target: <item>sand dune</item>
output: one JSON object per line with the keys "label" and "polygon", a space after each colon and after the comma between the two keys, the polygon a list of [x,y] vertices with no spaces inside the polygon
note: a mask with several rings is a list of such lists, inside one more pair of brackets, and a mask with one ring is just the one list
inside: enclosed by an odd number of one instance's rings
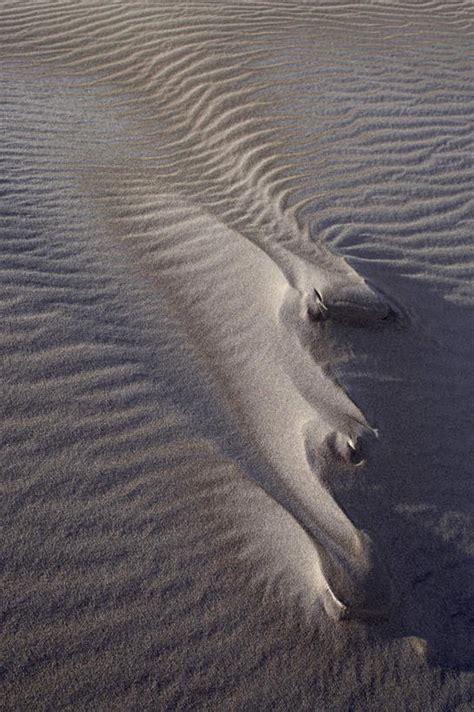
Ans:
{"label": "sand dune", "polygon": [[1,160],[2,466],[4,486],[4,570],[3,705],[5,709],[167,709],[468,710],[472,662],[467,638],[470,618],[469,447],[472,442],[472,146],[472,5],[468,2],[181,2],[58,2],[0,3]]}

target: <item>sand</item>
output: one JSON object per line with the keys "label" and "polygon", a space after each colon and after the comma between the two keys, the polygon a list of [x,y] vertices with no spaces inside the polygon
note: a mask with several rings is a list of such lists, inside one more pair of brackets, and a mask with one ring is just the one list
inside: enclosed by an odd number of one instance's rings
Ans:
{"label": "sand", "polygon": [[472,703],[472,405],[473,127],[472,2],[277,2],[145,2],[21,2],[0,2],[0,234],[2,550],[1,710],[299,710],[317,712],[468,710]]}

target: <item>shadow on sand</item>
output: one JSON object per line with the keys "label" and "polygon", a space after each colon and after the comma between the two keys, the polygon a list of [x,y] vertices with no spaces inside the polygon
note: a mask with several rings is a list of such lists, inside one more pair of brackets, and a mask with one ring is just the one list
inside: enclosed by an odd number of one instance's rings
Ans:
{"label": "shadow on sand", "polygon": [[470,637],[474,615],[474,597],[472,591],[472,561],[468,541],[472,511],[472,478],[469,473],[472,445],[471,395],[473,385],[472,362],[472,311],[463,305],[446,300],[438,291],[407,277],[372,273],[369,278],[384,285],[388,292],[410,301],[413,320],[406,328],[371,331],[331,326],[338,339],[352,345],[353,359],[339,370],[337,376],[348,393],[379,431],[379,443],[368,466],[349,475],[346,480],[332,483],[338,500],[350,515],[356,525],[370,533],[390,570],[394,593],[394,607],[389,621],[376,626],[373,635],[394,638],[414,636],[427,640],[428,661],[447,670],[472,670],[474,662]]}

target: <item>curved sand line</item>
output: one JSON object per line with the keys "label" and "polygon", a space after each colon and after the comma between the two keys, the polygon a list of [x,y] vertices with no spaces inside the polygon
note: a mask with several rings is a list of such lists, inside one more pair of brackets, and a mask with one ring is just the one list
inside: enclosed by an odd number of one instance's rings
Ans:
{"label": "curved sand line", "polygon": [[[324,597],[326,608],[338,617],[378,615],[388,607],[389,590],[384,569],[368,536],[357,530],[326,488],[327,474],[341,459],[353,465],[360,461],[360,443],[372,431],[361,413],[315,362],[299,333],[313,327],[315,339],[321,338],[318,323],[327,319],[354,324],[383,323],[395,313],[386,298],[368,285],[343,259],[311,241],[293,213],[281,210],[281,186],[288,187],[287,169],[275,156],[279,145],[272,128],[274,119],[260,127],[258,92],[268,84],[254,81],[255,71],[248,72],[238,63],[246,54],[245,45],[230,62],[223,53],[217,66],[200,45],[215,32],[208,20],[202,28],[179,27],[180,46],[173,46],[173,22],[166,18],[149,46],[136,53],[133,66],[121,43],[138,31],[143,32],[144,16],[136,24],[117,7],[112,11],[97,8],[93,17],[81,20],[82,30],[93,44],[76,41],[77,17],[34,19],[28,31],[22,25],[15,49],[22,45],[41,62],[57,63],[76,74],[97,76],[133,93],[136,112],[145,98],[153,113],[145,122],[145,150],[156,149],[150,130],[157,122],[168,136],[144,169],[144,159],[138,155],[136,179],[129,183],[96,168],[95,175],[82,174],[99,198],[107,185],[106,212],[121,217],[114,225],[119,232],[128,231],[150,274],[150,262],[157,271],[161,290],[202,347],[212,372],[218,371],[221,388],[261,465],[257,470],[261,485],[311,534],[328,588]],[[159,185],[159,193],[149,193],[150,225],[170,225],[170,239],[154,236],[151,254],[145,238],[147,218],[142,202],[148,186],[139,177],[144,170]],[[216,215],[217,220],[193,205],[191,211],[173,189],[193,194],[193,200]],[[181,203],[181,215],[166,216],[167,205]],[[216,288],[213,275],[220,272],[225,288]],[[37,48],[40,35],[50,53]],[[116,201],[118,195],[126,195],[126,208]],[[231,20],[229,32],[242,32]],[[246,79],[254,83],[243,91]],[[242,157],[235,163],[235,150]],[[17,34],[10,28],[9,40]],[[160,32],[166,39],[161,47]]]}
{"label": "curved sand line", "polygon": [[[189,23],[185,16],[169,14],[166,3],[161,7],[138,9],[125,7],[94,8],[94,13],[81,23],[81,33],[87,33],[91,48],[75,37],[78,18],[65,7],[60,7],[58,19],[37,12],[31,23],[19,13],[12,29],[5,17],[6,47],[14,43],[10,56],[21,62],[20,46],[33,60],[48,64],[54,72],[57,61],[70,72],[81,75],[96,74],[96,83],[113,82],[124,92],[132,92],[132,98],[122,101],[129,111],[139,112],[145,102],[149,116],[146,137],[149,142],[158,124],[167,141],[155,144],[154,168],[158,175],[168,163],[171,172],[167,172],[168,186],[187,190],[190,198],[217,212],[218,217],[264,249],[284,272],[291,285],[305,293],[310,311],[317,320],[321,318],[355,324],[381,323],[397,314],[383,293],[368,285],[345,261],[312,241],[309,232],[301,227],[295,209],[285,212],[280,205],[287,200],[288,186],[292,183],[291,164],[285,164],[277,157],[282,141],[275,129],[275,115],[268,119],[262,113],[271,102],[259,95],[269,89],[269,81],[260,79],[255,69],[246,69],[249,58],[267,54],[264,46],[259,50],[249,49],[243,34],[247,22],[254,26],[253,12],[248,18],[237,5],[224,19],[224,29],[209,15],[203,13],[203,21]],[[133,56],[133,63],[121,43],[144,31],[148,14],[150,20],[159,21],[159,27]],[[230,57],[219,44],[217,57],[204,48],[222,33],[237,42]],[[284,19],[285,12],[276,11],[274,21]],[[39,43],[39,37],[52,51],[45,53]],[[312,262],[309,271],[301,262],[300,257]]]}
{"label": "curved sand line", "polygon": [[[308,318],[304,296],[290,285],[281,269],[260,249],[194,206],[185,206],[174,196],[160,194],[154,198],[153,203],[163,222],[167,222],[167,205],[181,203],[179,230],[159,235],[152,232],[136,241],[133,217],[113,221],[114,228],[132,236],[126,238],[133,255],[139,250],[148,277],[168,300],[201,349],[258,463],[254,473],[262,487],[294,516],[313,539],[327,587],[323,593],[326,610],[338,618],[379,616],[386,613],[390,600],[390,589],[385,569],[367,535],[357,530],[332,496],[327,486],[328,474],[344,460],[351,465],[362,441],[369,439],[373,432],[361,412],[315,361],[299,332],[306,330],[306,338],[320,338]],[[138,182],[128,189],[122,183],[121,192],[127,192],[128,214],[142,215],[147,186]],[[176,259],[178,244],[187,261]],[[293,265],[293,274],[303,282],[305,274],[297,274]],[[221,276],[218,285],[213,278],[217,272]]]}
{"label": "curved sand line", "polygon": [[[468,334],[472,256],[472,4],[471,0],[367,2],[279,0],[225,2],[128,2],[5,0],[0,4],[1,282],[2,329],[0,335],[2,515],[2,702],[5,709],[297,709],[308,710],[451,709],[470,704],[470,604],[465,585],[471,575],[467,493],[472,485],[467,448],[472,411],[466,387],[473,364]],[[398,607],[387,636],[369,633],[365,626],[333,626],[313,603],[322,596],[335,616],[347,615],[343,597],[365,618],[386,600],[372,547],[330,495],[336,478],[350,475],[349,500],[360,497],[359,526],[369,520],[389,566]],[[361,278],[323,245],[347,256],[373,287],[401,300],[411,315],[408,331],[333,328],[325,319],[329,303],[337,320],[343,290]],[[368,457],[375,434],[328,373],[332,372],[381,429],[375,471],[349,470]],[[431,666],[430,650],[451,668],[447,677]],[[219,381],[229,404],[217,397],[213,381]],[[366,321],[361,303],[350,316]],[[258,258],[246,242],[262,249]],[[338,300],[328,292],[337,283]]]}
{"label": "curved sand line", "polygon": [[[204,349],[212,362],[218,353],[223,387],[273,476],[265,488],[290,510],[316,541],[323,569],[334,594],[351,611],[381,608],[381,569],[369,543],[340,510],[319,481],[337,454],[356,465],[359,442],[370,429],[363,416],[317,366],[304,348],[298,334],[288,330],[288,314],[303,324],[307,312],[318,335],[318,324],[328,319],[353,324],[384,323],[397,313],[388,300],[339,257],[311,241],[309,231],[301,230],[304,201],[286,210],[294,180],[291,162],[285,165],[276,157],[281,139],[273,128],[278,115],[267,119],[265,113],[271,88],[266,77],[246,62],[256,57],[265,69],[266,45],[251,49],[240,39],[229,58],[217,41],[217,56],[209,55],[205,46],[223,34],[226,38],[243,38],[246,27],[254,26],[254,16],[228,14],[223,28],[204,12],[202,23],[168,15],[165,6],[138,11],[132,7],[95,8],[92,15],[61,6],[56,14],[43,11],[15,13],[12,25],[4,13],[5,53],[21,63],[26,51],[29,60],[48,65],[53,71],[88,77],[88,84],[118,87],[125,99],[113,101],[138,115],[145,107],[143,145],[156,151],[147,157],[146,173],[153,174],[158,185],[179,189],[217,216],[219,236],[211,245],[200,239],[198,252],[184,236],[187,231],[214,231],[215,222],[200,227],[200,215],[180,218],[180,245],[153,245],[155,266],[168,280],[183,321],[189,322],[191,314],[206,332]],[[203,298],[202,289],[190,289],[189,279],[206,283],[206,275],[224,266],[229,270],[227,286],[233,283],[239,302],[234,305],[228,292]],[[238,311],[252,312],[255,324],[241,323],[237,345],[227,332]],[[286,10],[280,9],[274,14],[275,33],[282,41]],[[255,384],[264,384],[272,398],[261,402],[253,396]],[[321,9],[320,17],[337,24],[339,8]],[[158,210],[161,224],[166,210],[151,193],[152,219]],[[119,190],[129,200],[140,184],[139,178],[134,185],[123,184]],[[136,36],[143,38],[131,61],[127,43]],[[239,285],[246,270],[252,276],[243,299]],[[167,140],[156,147],[152,143],[155,124]],[[112,185],[108,209],[117,210],[117,185]],[[146,211],[140,208],[140,225],[134,225],[134,239],[141,232]],[[308,464],[308,444],[318,454],[311,469]],[[159,30],[147,33],[148,21],[160,19]],[[254,282],[273,286],[269,292],[260,292]],[[384,23],[392,16],[389,10],[380,13]],[[122,215],[123,224],[130,224],[126,208]],[[143,171],[143,156],[138,158],[139,171]],[[283,309],[282,323],[274,316]],[[176,231],[175,215],[169,219]],[[324,454],[329,441],[335,445]],[[79,24],[83,34],[76,36]],[[217,317],[225,327],[218,328]]]}

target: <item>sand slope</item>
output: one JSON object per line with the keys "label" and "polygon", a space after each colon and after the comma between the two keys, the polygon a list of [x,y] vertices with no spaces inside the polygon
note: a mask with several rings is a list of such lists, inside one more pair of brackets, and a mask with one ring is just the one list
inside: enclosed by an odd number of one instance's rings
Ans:
{"label": "sand slope", "polygon": [[[59,3],[0,4],[1,161],[1,454],[4,489],[2,691],[4,709],[180,709],[425,710],[468,709],[471,659],[467,630],[472,619],[469,448],[472,443],[472,109],[472,7],[468,2],[342,3]],[[327,616],[360,618],[387,616],[386,623],[337,622]]]}

